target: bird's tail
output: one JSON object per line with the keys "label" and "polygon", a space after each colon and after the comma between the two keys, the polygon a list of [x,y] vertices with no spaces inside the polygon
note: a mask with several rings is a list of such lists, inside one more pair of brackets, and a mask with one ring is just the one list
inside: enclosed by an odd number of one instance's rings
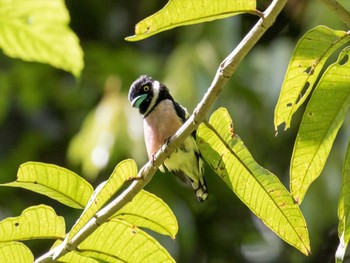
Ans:
{"label": "bird's tail", "polygon": [[194,190],[196,196],[199,201],[201,202],[205,201],[208,197],[208,188],[206,182],[204,178],[204,176],[200,176],[197,182],[191,179],[191,183]]}

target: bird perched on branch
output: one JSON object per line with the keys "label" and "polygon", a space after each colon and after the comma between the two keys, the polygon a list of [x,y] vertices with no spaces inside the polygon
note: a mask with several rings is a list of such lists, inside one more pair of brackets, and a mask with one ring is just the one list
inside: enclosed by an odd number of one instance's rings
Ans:
{"label": "bird perched on branch", "polygon": [[[159,149],[181,126],[185,122],[189,115],[186,109],[176,102],[170,94],[168,88],[163,84],[145,75],[142,75],[132,83],[128,97],[133,107],[138,108],[141,115],[143,114],[144,134],[147,151],[149,159],[152,160],[153,156]],[[196,143],[195,138],[195,132],[193,132],[164,162],[164,164],[159,167],[162,172],[165,172],[164,166],[171,172],[185,182],[187,176],[190,180],[196,196],[199,201],[205,201],[208,197],[208,189],[203,175],[204,173],[203,160]]]}

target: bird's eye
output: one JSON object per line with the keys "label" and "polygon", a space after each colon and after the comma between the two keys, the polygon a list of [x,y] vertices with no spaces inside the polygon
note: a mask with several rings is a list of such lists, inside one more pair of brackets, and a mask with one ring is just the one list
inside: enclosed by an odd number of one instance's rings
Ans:
{"label": "bird's eye", "polygon": [[145,85],[143,88],[144,91],[147,92],[148,92],[150,88],[149,87],[148,85]]}

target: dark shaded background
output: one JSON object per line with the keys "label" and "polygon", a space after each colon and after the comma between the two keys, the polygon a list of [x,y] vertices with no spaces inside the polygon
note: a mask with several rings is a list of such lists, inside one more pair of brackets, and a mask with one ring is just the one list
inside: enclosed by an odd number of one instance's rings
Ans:
{"label": "dark shaded background", "polygon": [[[135,158],[140,168],[147,160],[142,131],[142,119],[127,101],[127,92],[132,81],[142,74],[148,74],[165,83],[170,89],[177,101],[192,111],[209,86],[219,64],[239,42],[257,20],[253,15],[244,15],[203,24],[177,28],[136,43],[126,42],[123,38],[133,34],[135,23],[160,9],[167,1],[102,1],[66,1],[71,17],[71,27],[80,39],[85,56],[85,66],[81,79],[77,80],[67,73],[46,65],[25,62],[0,55],[0,183],[14,181],[19,165],[27,161],[38,161],[52,163],[66,167],[85,177],[94,185],[108,178],[117,163],[126,158]],[[311,186],[302,207],[310,232],[312,256],[306,257],[280,239],[257,219],[210,169],[206,166],[206,178],[210,191],[210,199],[202,204],[196,200],[190,187],[184,185],[172,175],[158,173],[146,189],[164,199],[173,210],[178,219],[180,229],[176,240],[154,234],[178,262],[334,262],[334,255],[337,245],[337,202],[340,186],[341,168],[349,133],[349,121],[346,121],[339,134],[321,177]],[[289,183],[289,164],[296,133],[302,113],[302,108],[294,117],[291,130],[284,132],[282,126],[276,138],[273,123],[273,113],[288,62],[298,38],[308,30],[320,24],[336,29],[347,30],[344,24],[319,1],[290,1],[274,25],[241,64],[212,110],[222,106],[227,107],[234,121],[236,131],[244,141],[257,161],[263,166],[276,174],[287,187]],[[47,198],[22,189],[0,188],[0,219],[10,216],[17,216],[28,206],[43,203],[53,206],[58,214],[66,217],[68,230],[82,211],[73,210]],[[51,240],[25,243],[39,255],[51,246]],[[269,1],[260,1],[259,6],[262,11]],[[94,156],[97,166],[90,159]]]}

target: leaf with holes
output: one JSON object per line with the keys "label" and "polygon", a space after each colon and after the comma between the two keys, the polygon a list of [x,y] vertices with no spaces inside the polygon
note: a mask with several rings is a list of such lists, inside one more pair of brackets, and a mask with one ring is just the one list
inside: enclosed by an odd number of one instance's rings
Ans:
{"label": "leaf with holes", "polygon": [[281,238],[307,255],[310,253],[310,243],[306,223],[298,205],[294,201],[290,194],[276,176],[271,173],[259,165],[253,158],[241,139],[235,134],[232,121],[226,109],[220,108],[211,115],[209,124],[202,123],[199,127],[197,133],[197,141],[204,158],[215,171],[233,191],[250,209],[255,215],[259,218],[273,231]]}
{"label": "leaf with holes", "polygon": [[169,253],[152,237],[145,232],[124,221],[116,219],[113,219],[103,224],[93,233],[78,246],[78,249],[83,256],[91,257],[100,261],[107,262],[141,262],[145,263],[150,262],[150,263],[159,262],[175,262]]}
{"label": "leaf with holes", "polygon": [[63,217],[57,216],[55,212],[51,207],[43,205],[39,205],[37,206],[33,206],[25,209],[19,217],[13,217],[7,218],[0,222],[0,242],[4,242],[24,240],[43,238],[48,239],[54,239],[63,238],[65,234],[65,223]]}
{"label": "leaf with holes", "polygon": [[338,206],[338,215],[339,221],[338,230],[338,234],[340,242],[338,248],[336,255],[336,259],[338,259],[340,263],[343,261],[347,246],[348,246],[350,238],[350,216],[349,218],[350,212],[350,143],[349,143],[343,167],[342,178],[341,189]]}
{"label": "leaf with holes", "polygon": [[53,66],[70,72],[76,76],[79,76],[83,67],[83,53],[76,35],[72,32],[68,26],[69,20],[69,14],[64,4],[64,0],[37,1],[18,0],[14,1],[0,1],[0,46],[3,50],[5,54],[11,57],[18,58],[28,61],[34,61],[49,64]]}
{"label": "leaf with holes", "polygon": [[295,143],[291,161],[290,174],[291,179],[290,184],[291,192],[296,202],[301,203],[309,186],[320,174],[324,166],[338,131],[343,122],[350,105],[350,77],[349,79],[350,67],[349,59],[350,51],[350,46],[343,50],[334,64],[330,65],[321,78],[311,97],[303,116]]}
{"label": "leaf with holes", "polygon": [[0,186],[19,187],[45,195],[66,205],[75,208],[84,208],[88,201],[93,191],[92,187],[86,180],[69,170],[55,165],[37,162],[28,162],[21,165],[18,171],[17,180],[14,182],[4,184],[0,184]]}
{"label": "leaf with holes", "polygon": [[278,126],[283,123],[285,123],[285,130],[290,127],[292,116],[307,98],[319,76],[320,73],[325,63],[329,56],[346,43],[350,41],[350,34],[344,31],[339,31],[333,30],[324,26],[319,26],[307,32],[299,41],[295,48],[282,85],[281,91],[275,110],[274,124],[276,132]]}
{"label": "leaf with holes", "polygon": [[161,32],[167,30],[180,26],[188,25],[205,22],[228,17],[243,13],[249,13],[256,12],[256,0],[238,0],[234,1],[226,0],[217,1],[199,0],[170,0],[165,7],[156,13],[148,17],[137,24],[135,28],[135,35],[126,38],[126,40],[133,41],[141,40]]}
{"label": "leaf with holes", "polygon": [[27,263],[31,263],[34,261],[34,257],[29,248],[22,243],[16,242],[3,242],[5,243],[0,242],[0,258],[2,263],[9,263],[18,262]]}

